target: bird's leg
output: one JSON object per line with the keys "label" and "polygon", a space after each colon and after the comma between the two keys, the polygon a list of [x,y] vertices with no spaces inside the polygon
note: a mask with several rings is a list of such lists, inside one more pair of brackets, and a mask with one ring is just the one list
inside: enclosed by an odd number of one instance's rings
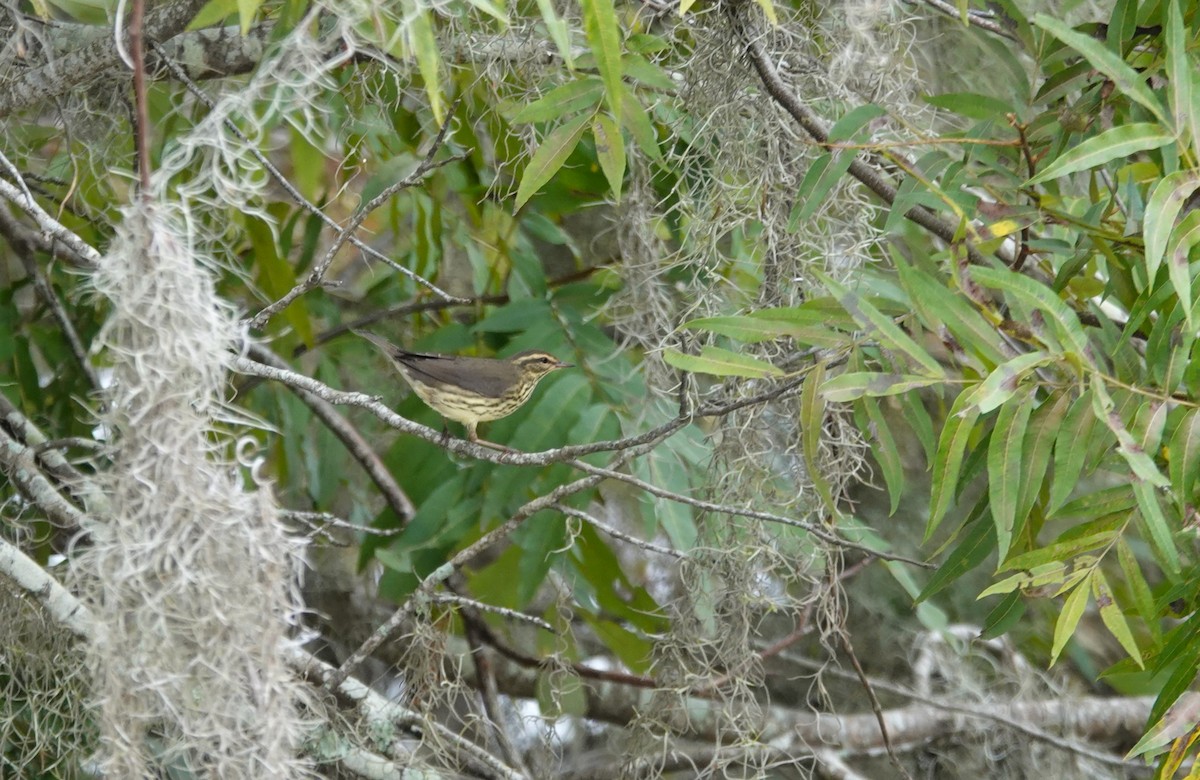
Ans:
{"label": "bird's leg", "polygon": [[508,452],[515,452],[512,448],[479,438],[477,432],[475,422],[467,425],[468,440],[479,445],[498,450]]}

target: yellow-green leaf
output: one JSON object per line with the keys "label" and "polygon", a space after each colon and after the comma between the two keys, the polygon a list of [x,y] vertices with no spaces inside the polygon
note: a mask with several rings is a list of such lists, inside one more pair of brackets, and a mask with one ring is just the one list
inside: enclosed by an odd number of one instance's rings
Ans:
{"label": "yellow-green leaf", "polygon": [[554,120],[562,118],[570,114],[595,107],[604,93],[604,83],[592,75],[570,81],[555,88],[538,99],[522,107],[512,117],[511,121],[518,124]]}
{"label": "yellow-green leaf", "polygon": [[440,49],[432,25],[431,11],[414,4],[410,11],[407,30],[409,45],[415,55],[432,111],[437,122],[442,123],[445,118],[445,106],[440,85],[441,58]]}
{"label": "yellow-green leaf", "polygon": [[872,372],[847,372],[827,380],[820,391],[827,400],[835,402],[846,402],[866,396],[875,397],[901,394],[913,389],[942,383],[942,379],[912,375]]}
{"label": "yellow-green leaf", "polygon": [[622,77],[621,42],[618,20],[612,0],[581,0],[584,31],[590,49],[595,59],[597,69],[606,86],[606,97],[613,115],[620,116],[623,90]]}
{"label": "yellow-green leaf", "polygon": [[1179,506],[1185,506],[1192,503],[1192,490],[1200,470],[1200,411],[1191,408],[1175,429],[1168,446],[1169,465],[1168,470],[1171,485]]}
{"label": "yellow-green leaf", "polygon": [[802,448],[806,469],[826,509],[836,515],[838,511],[831,487],[824,475],[820,455],[820,445],[824,423],[826,403],[820,391],[825,375],[825,364],[817,363],[804,381],[800,399],[800,412]]}
{"label": "yellow-green leaf", "polygon": [[1101,618],[1105,625],[1129,655],[1139,668],[1144,668],[1140,650],[1133,636],[1125,616],[1115,601],[1110,587],[1102,571],[1098,567],[1091,577],[1092,590]]}
{"label": "yellow-green leaf", "polygon": [[1200,187],[1200,170],[1192,169],[1169,174],[1161,179],[1154,187],[1146,204],[1143,229],[1146,263],[1146,288],[1153,287],[1154,278],[1165,255],[1168,242],[1180,210],[1196,189]]}
{"label": "yellow-green leaf", "polygon": [[1045,352],[1033,351],[1016,357],[998,366],[988,376],[980,385],[975,399],[976,407],[981,414],[985,414],[1002,405],[1017,392],[1021,380],[1032,370],[1051,361],[1052,357]]}
{"label": "yellow-green leaf", "polygon": [[619,128],[614,120],[606,114],[598,114],[594,119],[592,129],[598,160],[613,193],[614,199],[619,203],[626,166],[626,157],[623,137]]}
{"label": "yellow-green leaf", "polygon": [[1021,487],[1022,465],[1022,447],[1029,418],[1033,408],[1034,388],[1026,387],[1017,398],[1002,407],[996,419],[987,453],[987,463],[991,512],[996,529],[999,561],[1004,561],[1011,545]]}
{"label": "yellow-green leaf", "polygon": [[1032,185],[1102,165],[1113,160],[1125,158],[1136,152],[1159,148],[1175,141],[1174,135],[1155,123],[1132,123],[1114,127],[1077,145],[1070,147],[1050,164],[1029,180],[1028,184]]}
{"label": "yellow-green leaf", "polygon": [[1090,36],[1072,29],[1068,24],[1046,14],[1037,14],[1033,20],[1034,24],[1046,30],[1065,44],[1081,54],[1096,69],[1113,81],[1124,94],[1145,107],[1165,126],[1169,126],[1170,122],[1161,104],[1147,84],[1144,76],[1136,71],[1117,54]]}
{"label": "yellow-green leaf", "polygon": [[1086,606],[1090,590],[1085,583],[1080,583],[1066,598],[1061,612],[1055,626],[1052,649],[1051,666],[1055,663],[1067,642],[1074,633]]}
{"label": "yellow-green leaf", "polygon": [[704,346],[699,356],[685,354],[673,349],[664,350],[663,356],[666,363],[674,367],[693,373],[701,373],[719,376],[733,376],[751,378],[762,378],[770,376],[781,376],[783,372],[767,361],[714,346]]}
{"label": "yellow-green leaf", "polygon": [[958,478],[963,462],[963,454],[972,433],[979,414],[973,402],[974,388],[960,393],[953,403],[941,433],[933,466],[930,513],[925,532],[925,541],[929,540],[950,507],[956,490]]}
{"label": "yellow-green leaf", "polygon": [[579,143],[589,118],[586,114],[575,118],[552,131],[533,155],[522,176],[516,199],[516,208],[520,209],[536,192],[556,174]]}
{"label": "yellow-green leaf", "polygon": [[569,71],[574,71],[574,63],[573,52],[571,47],[569,30],[567,24],[558,14],[554,6],[553,0],[537,0],[537,4],[544,23],[551,38],[563,59]]}
{"label": "yellow-green leaf", "polygon": [[887,345],[905,354],[928,371],[932,376],[945,377],[945,372],[942,366],[923,348],[899,328],[891,318],[881,312],[864,297],[822,274],[818,274],[821,280],[834,295],[849,314],[866,330],[876,332]]}

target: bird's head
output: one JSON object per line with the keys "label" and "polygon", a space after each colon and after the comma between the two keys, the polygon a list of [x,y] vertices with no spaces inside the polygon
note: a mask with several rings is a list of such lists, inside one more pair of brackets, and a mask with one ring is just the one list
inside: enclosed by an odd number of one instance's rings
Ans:
{"label": "bird's head", "polygon": [[561,361],[551,354],[538,350],[528,350],[516,354],[510,358],[511,363],[518,368],[523,379],[535,382],[557,369],[574,367],[573,365]]}

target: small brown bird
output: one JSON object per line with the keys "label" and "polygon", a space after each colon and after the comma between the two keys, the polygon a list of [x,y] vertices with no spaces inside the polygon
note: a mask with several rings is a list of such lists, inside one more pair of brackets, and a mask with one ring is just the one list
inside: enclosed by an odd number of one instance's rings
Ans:
{"label": "small brown bird", "polygon": [[353,332],[370,341],[383,351],[421,399],[444,418],[465,424],[468,440],[492,446],[499,446],[479,439],[476,431],[478,423],[499,419],[512,413],[526,402],[541,379],[557,369],[574,367],[541,350],[528,350],[504,359],[472,357],[410,352],[394,345],[376,334],[360,331]]}

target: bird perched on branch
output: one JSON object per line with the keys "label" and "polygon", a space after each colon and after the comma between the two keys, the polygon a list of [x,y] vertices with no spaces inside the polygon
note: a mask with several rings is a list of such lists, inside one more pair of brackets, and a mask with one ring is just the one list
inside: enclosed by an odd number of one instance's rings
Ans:
{"label": "bird perched on branch", "polygon": [[558,369],[574,367],[541,350],[524,351],[507,358],[485,358],[410,352],[394,345],[376,334],[360,331],[353,332],[371,342],[387,355],[395,367],[422,400],[445,418],[464,424],[468,440],[491,446],[499,446],[478,438],[477,423],[498,419],[513,413],[526,402],[541,379]]}

